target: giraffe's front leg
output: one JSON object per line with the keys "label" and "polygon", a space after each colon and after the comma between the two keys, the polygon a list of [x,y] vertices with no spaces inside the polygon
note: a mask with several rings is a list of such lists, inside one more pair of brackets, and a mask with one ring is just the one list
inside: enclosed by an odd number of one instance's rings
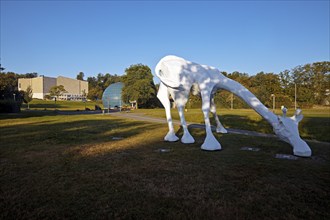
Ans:
{"label": "giraffe's front leg", "polygon": [[210,106],[210,100],[211,102],[210,96],[210,92],[205,90],[201,92],[202,98],[202,109],[204,117],[205,123],[206,133],[206,137],[203,144],[202,143],[201,149],[209,151],[220,150],[221,150],[221,146],[220,144],[214,136],[211,129],[211,126],[209,118]]}
{"label": "giraffe's front leg", "polygon": [[162,83],[160,83],[160,85],[157,96],[163,105],[165,109],[169,130],[167,134],[164,138],[165,141],[174,142],[179,140],[174,131],[174,129],[171,115],[170,104],[167,87]]}

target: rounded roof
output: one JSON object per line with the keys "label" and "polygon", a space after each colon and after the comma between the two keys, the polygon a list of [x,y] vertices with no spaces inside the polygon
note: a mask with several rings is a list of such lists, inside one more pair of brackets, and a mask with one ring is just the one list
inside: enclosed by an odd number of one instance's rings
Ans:
{"label": "rounded roof", "polygon": [[118,83],[114,83],[108,86],[103,93],[102,97],[102,101],[104,108],[111,108],[118,107],[122,106],[121,94],[124,84],[120,82],[116,82]]}

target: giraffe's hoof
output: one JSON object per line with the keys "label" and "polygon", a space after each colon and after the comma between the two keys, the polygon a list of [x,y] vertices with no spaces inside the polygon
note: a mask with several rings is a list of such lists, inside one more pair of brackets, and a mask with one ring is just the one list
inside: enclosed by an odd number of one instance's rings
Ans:
{"label": "giraffe's hoof", "polygon": [[174,142],[179,140],[179,139],[175,134],[174,132],[169,131],[165,137],[164,138],[165,141]]}
{"label": "giraffe's hoof", "polygon": [[223,127],[219,127],[217,128],[216,129],[216,133],[220,133],[225,134],[229,132]]}
{"label": "giraffe's hoof", "polygon": [[192,137],[190,133],[186,133],[182,136],[181,141],[182,143],[187,144],[191,144],[195,142],[194,138]]}
{"label": "giraffe's hoof", "polygon": [[202,150],[209,151],[218,151],[222,149],[220,144],[220,146],[218,145],[210,146],[206,146],[202,145],[201,148]]}
{"label": "giraffe's hoof", "polygon": [[211,136],[207,136],[202,146],[201,147],[202,150],[211,151],[221,150],[221,146],[220,144],[214,136],[213,135]]}

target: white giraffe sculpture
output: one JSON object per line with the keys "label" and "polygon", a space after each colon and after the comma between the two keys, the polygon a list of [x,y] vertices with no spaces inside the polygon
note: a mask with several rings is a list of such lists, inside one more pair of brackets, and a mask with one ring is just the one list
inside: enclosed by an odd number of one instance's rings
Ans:
{"label": "white giraffe sculpture", "polygon": [[216,131],[220,133],[228,133],[222,125],[218,118],[213,98],[213,94],[219,89],[223,89],[231,92],[239,97],[271,124],[276,135],[282,140],[290,144],[293,148],[294,155],[305,157],[311,157],[311,150],[305,141],[299,137],[298,123],[302,120],[303,116],[299,108],[292,117],[286,117],[286,108],[283,109],[283,116],[278,116],[270,111],[247,89],[239,83],[226,77],[216,68],[191,62],[176,56],[166,56],[160,60],[155,69],[156,75],[160,78],[161,82],[157,96],[165,108],[169,131],[164,138],[165,141],[178,141],[179,139],[175,134],[171,117],[169,95],[170,94],[174,100],[178,110],[183,131],[183,135],[181,139],[181,143],[194,143],[195,141],[189,132],[187,126],[184,116],[184,107],[187,102],[190,91],[193,85],[197,85],[202,97],[202,111],[204,116],[206,132],[206,137],[200,149],[211,151],[216,150],[221,150],[221,145],[213,135],[209,118],[209,112],[211,111],[216,120],[217,126]]}

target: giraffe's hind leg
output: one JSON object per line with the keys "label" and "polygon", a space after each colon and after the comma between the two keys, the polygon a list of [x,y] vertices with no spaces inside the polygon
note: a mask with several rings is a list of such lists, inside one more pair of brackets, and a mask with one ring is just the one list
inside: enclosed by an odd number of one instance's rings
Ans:
{"label": "giraffe's hind leg", "polygon": [[184,107],[183,106],[179,106],[178,109],[179,114],[182,128],[183,128],[183,135],[181,139],[181,142],[186,144],[193,143],[195,142],[194,138],[193,138],[188,129],[187,126],[183,112]]}
{"label": "giraffe's hind leg", "polygon": [[221,150],[221,146],[220,144],[214,136],[211,129],[211,125],[210,123],[209,116],[211,101],[211,93],[209,90],[205,89],[206,90],[201,90],[202,102],[202,109],[204,117],[205,122],[206,136],[206,137],[203,144],[202,143],[201,149],[209,151],[220,150]]}
{"label": "giraffe's hind leg", "polygon": [[221,123],[216,112],[216,108],[213,95],[212,94],[211,101],[211,105],[210,110],[213,115],[216,122],[216,132],[219,133],[228,133],[228,132]]}

